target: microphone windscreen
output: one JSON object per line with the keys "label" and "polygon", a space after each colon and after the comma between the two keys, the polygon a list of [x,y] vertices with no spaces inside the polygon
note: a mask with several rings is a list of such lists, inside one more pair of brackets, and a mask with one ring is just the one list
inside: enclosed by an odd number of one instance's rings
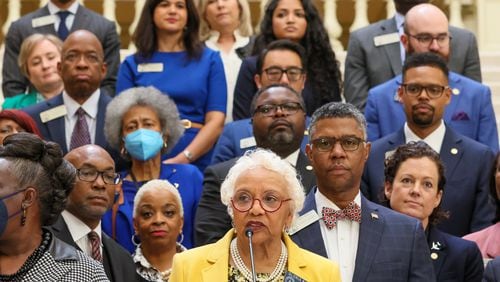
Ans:
{"label": "microphone windscreen", "polygon": [[247,237],[251,237],[253,234],[253,230],[250,228],[246,228],[245,230],[245,234]]}

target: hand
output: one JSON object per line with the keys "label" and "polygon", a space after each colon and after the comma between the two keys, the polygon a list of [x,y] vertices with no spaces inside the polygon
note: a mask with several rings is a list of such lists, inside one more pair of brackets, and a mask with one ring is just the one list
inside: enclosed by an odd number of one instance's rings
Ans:
{"label": "hand", "polygon": [[181,153],[176,156],[172,158],[167,159],[163,161],[163,164],[187,164],[191,163],[189,161],[183,153]]}

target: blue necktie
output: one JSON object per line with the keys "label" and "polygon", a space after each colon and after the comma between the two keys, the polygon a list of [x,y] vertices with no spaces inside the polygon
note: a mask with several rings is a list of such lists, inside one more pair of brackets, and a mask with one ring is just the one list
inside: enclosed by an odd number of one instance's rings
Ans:
{"label": "blue necktie", "polygon": [[60,23],[57,31],[58,35],[59,38],[63,41],[66,39],[69,33],[69,31],[66,24],[66,18],[72,13],[68,11],[60,11],[56,13],[58,15],[60,19]]}

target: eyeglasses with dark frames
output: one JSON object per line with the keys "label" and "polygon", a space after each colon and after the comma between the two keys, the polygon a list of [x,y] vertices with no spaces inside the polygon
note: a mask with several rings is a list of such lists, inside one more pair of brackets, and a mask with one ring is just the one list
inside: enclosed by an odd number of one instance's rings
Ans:
{"label": "eyeglasses with dark frames", "polygon": [[416,39],[420,44],[427,46],[427,47],[431,45],[434,40],[436,40],[437,44],[441,47],[449,46],[448,45],[449,43],[452,38],[449,34],[446,33],[437,35],[438,36],[432,36],[434,35],[423,33],[425,34],[419,34],[415,35],[407,34],[409,36]]}
{"label": "eyeglasses with dark frames", "polygon": [[282,77],[285,72],[289,81],[293,82],[297,81],[301,79],[304,73],[304,69],[297,67],[291,67],[283,69],[279,67],[273,66],[263,70],[266,74],[269,81],[274,82],[279,82],[282,78]]}
{"label": "eyeglasses with dark frames", "polygon": [[104,183],[108,184],[115,185],[119,184],[121,181],[121,175],[112,171],[99,171],[95,169],[77,169],[77,175],[80,180],[87,182],[93,182],[97,179],[100,174],[102,178],[104,182]]}
{"label": "eyeglasses with dark frames", "polygon": [[265,193],[261,199],[255,198],[249,193],[245,191],[237,192],[231,199],[231,203],[234,209],[240,212],[246,212],[250,210],[253,206],[256,200],[258,201],[262,209],[270,213],[275,212],[280,209],[283,203],[291,200],[290,198],[286,199],[281,199],[279,196],[272,192]]}
{"label": "eyeglasses with dark frames", "polygon": [[292,115],[296,113],[301,110],[303,111],[304,110],[300,103],[294,102],[286,102],[288,103],[278,104],[279,105],[273,104],[264,104],[256,107],[254,114],[259,113],[266,117],[273,116],[276,114],[278,109],[279,109],[286,115]]}
{"label": "eyeglasses with dark frames", "polygon": [[441,97],[444,92],[444,90],[449,88],[449,86],[444,86],[432,84],[428,85],[424,85],[413,83],[409,83],[407,84],[400,84],[408,95],[416,97],[420,96],[423,90],[425,90],[430,99],[436,99],[440,97]]}
{"label": "eyeglasses with dark frames", "polygon": [[339,143],[344,151],[356,151],[361,143],[365,142],[367,141],[358,137],[352,136],[347,136],[339,138],[331,137],[323,137],[312,140],[311,143],[314,148],[321,152],[328,152],[332,150],[337,142]]}

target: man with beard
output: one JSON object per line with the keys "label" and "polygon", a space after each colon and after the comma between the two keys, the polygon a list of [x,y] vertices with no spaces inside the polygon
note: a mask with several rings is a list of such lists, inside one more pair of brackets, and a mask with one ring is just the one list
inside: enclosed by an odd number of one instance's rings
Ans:
{"label": "man with beard", "polygon": [[[400,40],[404,33],[405,14],[413,7],[419,4],[431,2],[428,0],[394,0],[396,11],[396,15],[392,18],[380,21],[355,31],[350,34],[345,65],[344,95],[347,102],[351,103],[363,111],[365,107],[369,89],[387,81],[397,75],[401,73],[402,64],[405,59],[405,49]],[[473,33],[467,30],[449,26],[449,32],[452,38],[451,47],[452,52],[449,61],[449,69],[480,82],[481,76],[480,63],[476,39]],[[432,16],[428,15],[427,19],[432,20]]]}
{"label": "man with beard", "polygon": [[64,42],[62,49],[61,62],[57,65],[64,84],[64,91],[58,96],[24,109],[36,122],[44,139],[59,143],[64,153],[86,144],[96,144],[110,151],[109,146],[104,136],[103,130],[106,107],[112,98],[99,88],[102,80],[106,74],[107,66],[104,60],[104,55],[101,43],[95,35],[85,30],[79,30],[70,34]]}
{"label": "man with beard", "polygon": [[97,36],[103,47],[105,60],[108,67],[108,71],[101,86],[106,89],[108,95],[114,95],[117,71],[120,63],[120,41],[114,22],[108,20],[102,16],[85,7],[75,0],[50,0],[46,5],[37,10],[22,17],[11,24],[5,38],[5,50],[3,64],[3,78],[2,86],[4,97],[10,97],[24,93],[29,86],[29,81],[21,73],[17,61],[19,54],[21,43],[29,36],[35,33],[52,34],[58,36],[63,42],[69,33],[80,29],[84,29],[88,30]]}
{"label": "man with beard", "polygon": [[[498,151],[498,135],[496,121],[491,99],[491,93],[489,87],[454,72],[449,72],[449,83],[452,93],[451,102],[446,108],[443,118],[449,127],[466,136],[490,147],[494,152]],[[444,13],[438,8],[430,4],[415,5],[406,15],[404,35],[400,38],[409,56],[414,53],[429,52],[437,54],[447,61],[453,51],[450,47],[450,42],[456,40],[448,34],[448,21]],[[368,140],[373,141],[396,131],[404,124],[405,118],[403,108],[396,94],[401,81],[401,74],[394,78],[370,90],[365,110],[365,114],[368,124]]]}
{"label": "man with beard", "polygon": [[406,118],[406,122],[398,131],[372,143],[372,150],[370,154],[363,174],[362,191],[367,198],[379,203],[384,184],[384,161],[387,156],[400,145],[412,141],[423,141],[439,153],[445,167],[445,176],[446,180],[445,191],[441,203],[441,209],[449,213],[449,218],[436,225],[440,230],[461,237],[472,232],[480,230],[492,224],[495,213],[493,205],[488,201],[489,177],[494,161],[494,154],[488,147],[458,133],[443,120],[443,115],[452,98],[452,91],[448,84],[448,69],[444,60],[439,56],[433,53],[417,53],[408,57],[403,68],[402,83],[398,90],[398,97],[403,105]]}
{"label": "man with beard", "polygon": [[[315,183],[315,178],[306,156],[299,150],[304,134],[306,117],[304,103],[302,96],[289,86],[272,84],[259,90],[253,98],[251,106],[253,131],[257,147],[270,150],[289,162],[295,167],[306,193]],[[196,212],[195,223],[195,244],[198,246],[214,242],[223,237],[226,232],[231,228],[231,219],[227,212],[227,207],[223,205],[220,199],[220,187],[230,168],[234,165],[238,158],[233,159],[210,166],[205,170],[203,192]]]}

